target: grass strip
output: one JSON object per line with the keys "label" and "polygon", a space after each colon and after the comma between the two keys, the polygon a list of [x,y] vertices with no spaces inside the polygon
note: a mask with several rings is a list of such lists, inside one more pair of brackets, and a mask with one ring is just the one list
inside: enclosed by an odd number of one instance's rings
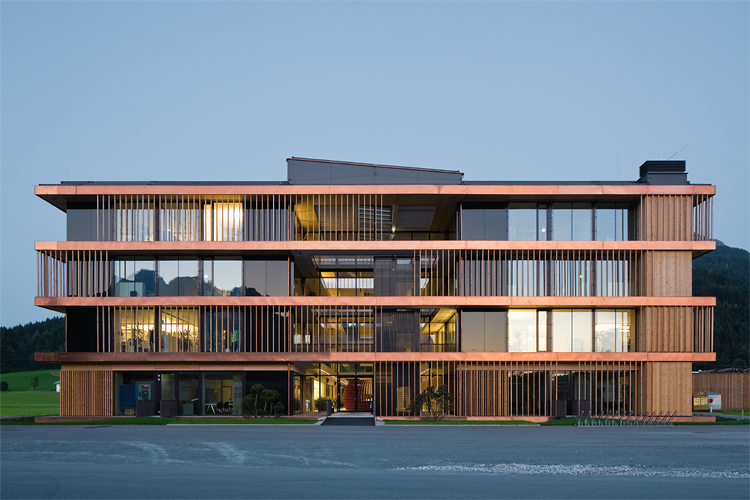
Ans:
{"label": "grass strip", "polygon": [[18,392],[6,391],[0,393],[0,416],[55,415],[59,415],[60,394],[53,391],[42,392],[36,391]]}
{"label": "grass strip", "polygon": [[519,420],[477,421],[451,420],[430,421],[412,420],[385,420],[386,425],[536,425],[532,422]]}

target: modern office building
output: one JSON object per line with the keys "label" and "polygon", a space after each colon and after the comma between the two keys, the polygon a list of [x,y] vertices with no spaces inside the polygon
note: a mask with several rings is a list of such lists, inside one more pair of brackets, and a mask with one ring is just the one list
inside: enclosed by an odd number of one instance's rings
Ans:
{"label": "modern office building", "polygon": [[35,186],[36,194],[67,215],[67,241],[37,242],[38,290],[35,305],[66,314],[66,353],[36,353],[38,361],[61,363],[61,415],[189,415],[240,414],[240,400],[256,382],[279,392],[287,414],[317,411],[318,403],[330,398],[338,410],[366,410],[383,417],[409,416],[409,405],[425,387],[446,385],[455,399],[455,417],[549,417],[586,412],[621,414],[660,411],[691,415],[691,362],[714,360],[712,337],[714,298],[691,296],[692,259],[716,248],[711,231],[713,186],[689,184],[683,161],[649,161],[642,164],[637,182],[465,182],[462,172],[293,158],[287,160],[286,182],[73,182]]}

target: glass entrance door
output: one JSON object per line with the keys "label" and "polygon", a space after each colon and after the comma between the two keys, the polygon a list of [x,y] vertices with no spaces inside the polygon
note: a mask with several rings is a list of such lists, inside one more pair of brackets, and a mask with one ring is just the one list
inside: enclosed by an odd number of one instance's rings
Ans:
{"label": "glass entrance door", "polygon": [[372,412],[373,408],[373,363],[353,364],[340,363],[338,367],[337,401],[336,406],[339,411],[366,412]]}

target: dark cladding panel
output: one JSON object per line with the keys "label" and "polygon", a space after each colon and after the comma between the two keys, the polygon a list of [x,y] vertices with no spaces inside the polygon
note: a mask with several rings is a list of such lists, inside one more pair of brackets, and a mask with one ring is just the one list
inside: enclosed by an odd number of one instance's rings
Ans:
{"label": "dark cladding panel", "polygon": [[375,183],[381,185],[417,184],[420,184],[419,173],[417,170],[408,169],[388,168],[371,167],[375,173]]}
{"label": "dark cladding panel", "polygon": [[421,184],[426,185],[461,184],[463,177],[463,173],[456,171],[431,170],[429,169],[337,162],[291,158],[287,160],[287,179],[290,184],[297,185],[323,185],[327,184],[338,185],[408,185]]}
{"label": "dark cladding panel", "polygon": [[69,208],[67,211],[67,241],[92,241],[96,240],[96,209],[75,209]]}
{"label": "dark cladding panel", "polygon": [[330,184],[355,185],[369,185],[376,184],[375,170],[370,167],[355,165],[333,163],[329,164],[331,172]]}
{"label": "dark cladding panel", "polygon": [[290,184],[303,185],[309,185],[332,184],[331,163],[308,161],[303,161],[292,159],[287,159],[287,168],[288,180]]}

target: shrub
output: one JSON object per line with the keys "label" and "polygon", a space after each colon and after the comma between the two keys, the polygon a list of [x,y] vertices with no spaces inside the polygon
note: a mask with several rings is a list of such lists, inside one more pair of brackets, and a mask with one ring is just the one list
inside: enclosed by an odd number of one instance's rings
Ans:
{"label": "shrub", "polygon": [[0,383],[0,391],[7,391],[9,387],[8,383],[7,381],[3,381],[1,382]]}
{"label": "shrub", "polygon": [[244,415],[253,417],[257,419],[267,415],[273,417],[280,413],[284,408],[284,404],[275,402],[280,395],[278,391],[265,389],[261,384],[256,384],[251,387],[249,394],[244,397],[241,403],[242,410]]}

